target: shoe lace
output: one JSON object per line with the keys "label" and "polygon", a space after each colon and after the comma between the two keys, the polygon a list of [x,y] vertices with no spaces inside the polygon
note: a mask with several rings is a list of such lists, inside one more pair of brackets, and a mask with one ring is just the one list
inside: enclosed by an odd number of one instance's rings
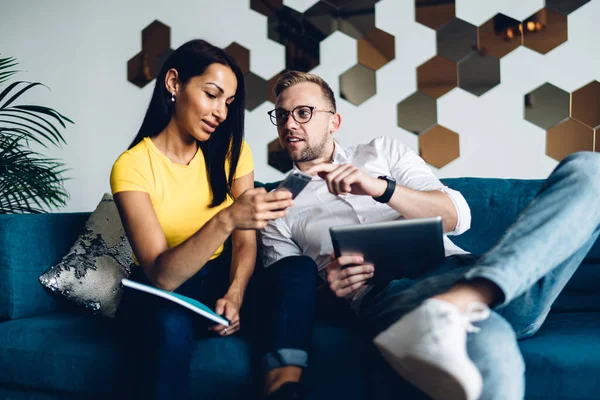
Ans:
{"label": "shoe lace", "polygon": [[490,313],[489,307],[485,303],[475,302],[468,305],[466,310],[461,314],[462,323],[465,329],[469,333],[476,333],[480,331],[480,328],[473,325],[473,322],[483,321],[489,317]]}

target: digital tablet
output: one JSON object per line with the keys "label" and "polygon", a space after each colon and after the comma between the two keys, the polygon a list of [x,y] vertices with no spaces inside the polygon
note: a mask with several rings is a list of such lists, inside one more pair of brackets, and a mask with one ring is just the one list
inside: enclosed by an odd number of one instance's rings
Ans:
{"label": "digital tablet", "polygon": [[441,217],[431,217],[433,218],[408,219],[368,224],[337,226],[330,228],[330,233],[336,258],[342,255],[362,255],[366,263],[373,263],[375,267],[374,275],[369,283],[384,283],[393,279],[406,278],[414,278],[427,273],[439,266],[444,259],[443,230]]}

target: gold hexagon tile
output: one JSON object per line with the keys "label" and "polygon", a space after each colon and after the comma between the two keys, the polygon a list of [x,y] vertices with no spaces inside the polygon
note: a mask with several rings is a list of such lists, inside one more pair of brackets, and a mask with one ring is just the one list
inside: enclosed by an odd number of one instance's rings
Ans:
{"label": "gold hexagon tile", "polygon": [[594,130],[594,152],[600,152],[600,128]]}
{"label": "gold hexagon tile", "polygon": [[419,155],[429,164],[437,168],[443,167],[460,156],[459,143],[459,134],[440,125],[436,125],[427,131],[421,134],[418,139]]}
{"label": "gold hexagon tile", "polygon": [[478,28],[478,46],[480,52],[501,58],[520,46],[522,42],[521,22],[502,14],[497,14]]}
{"label": "gold hexagon tile", "polygon": [[271,103],[275,104],[276,100],[274,92],[274,87],[276,83],[286,70],[283,70],[271,78],[267,83],[267,98]]}
{"label": "gold hexagon tile", "polygon": [[276,139],[268,143],[268,165],[274,168],[283,173],[290,171],[293,167],[293,163],[288,154],[286,150],[282,148],[279,139]]}
{"label": "gold hexagon tile", "polygon": [[415,0],[415,20],[418,22],[435,30],[440,28],[454,18],[455,14],[455,0],[445,1]]}
{"label": "gold hexagon tile", "polygon": [[417,87],[419,91],[427,94],[435,99],[439,98],[457,86],[458,82],[457,66],[456,63],[441,56],[437,55],[432,58],[417,68]]}
{"label": "gold hexagon tile", "polygon": [[574,120],[570,119],[562,123],[547,130],[546,139],[546,154],[556,160],[560,161],[570,154],[579,151],[593,151],[594,147],[594,130]]}
{"label": "gold hexagon tile", "polygon": [[236,42],[232,42],[231,44],[224,49],[239,65],[243,76],[250,72],[250,51]]}
{"label": "gold hexagon tile", "polygon": [[572,118],[593,128],[600,127],[600,82],[594,81],[590,83],[572,93],[571,114]]}
{"label": "gold hexagon tile", "polygon": [[377,70],[395,58],[395,41],[394,36],[377,28],[375,28],[357,42],[358,56],[358,62],[363,65],[373,70]]}
{"label": "gold hexagon tile", "polygon": [[522,23],[523,37],[523,44],[524,46],[542,54],[546,54],[561,44],[567,41],[567,16],[559,12],[544,8],[527,19]]}
{"label": "gold hexagon tile", "polygon": [[360,64],[357,64],[346,71],[339,77],[340,93],[340,97],[355,105],[359,105],[376,94],[376,76],[375,71]]}
{"label": "gold hexagon tile", "polygon": [[170,47],[170,27],[157,20],[155,20],[142,31],[142,51],[130,59],[127,64],[127,80],[141,88],[154,79],[158,74],[166,58],[171,54],[172,50]]}

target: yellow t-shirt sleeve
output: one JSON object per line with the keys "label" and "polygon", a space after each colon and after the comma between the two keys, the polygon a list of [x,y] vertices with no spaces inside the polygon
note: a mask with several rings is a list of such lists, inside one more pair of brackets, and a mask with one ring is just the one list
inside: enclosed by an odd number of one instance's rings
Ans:
{"label": "yellow t-shirt sleeve", "polygon": [[246,141],[243,141],[240,156],[234,177],[236,179],[244,176],[248,174],[253,171],[254,171],[254,167],[251,149],[250,148]]}
{"label": "yellow t-shirt sleeve", "polygon": [[112,194],[125,191],[140,191],[150,193],[152,187],[148,179],[151,174],[150,168],[147,162],[145,163],[137,157],[127,153],[123,153],[114,164],[110,176],[110,182]]}

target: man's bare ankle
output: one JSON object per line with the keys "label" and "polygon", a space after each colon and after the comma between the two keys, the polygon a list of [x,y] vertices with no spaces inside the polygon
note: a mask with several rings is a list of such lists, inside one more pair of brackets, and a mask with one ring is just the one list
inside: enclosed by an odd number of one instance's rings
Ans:
{"label": "man's bare ankle", "polygon": [[289,382],[299,382],[302,372],[302,368],[297,366],[286,366],[273,369],[266,374],[265,385],[265,393],[269,394],[275,391],[281,387],[284,383]]}

